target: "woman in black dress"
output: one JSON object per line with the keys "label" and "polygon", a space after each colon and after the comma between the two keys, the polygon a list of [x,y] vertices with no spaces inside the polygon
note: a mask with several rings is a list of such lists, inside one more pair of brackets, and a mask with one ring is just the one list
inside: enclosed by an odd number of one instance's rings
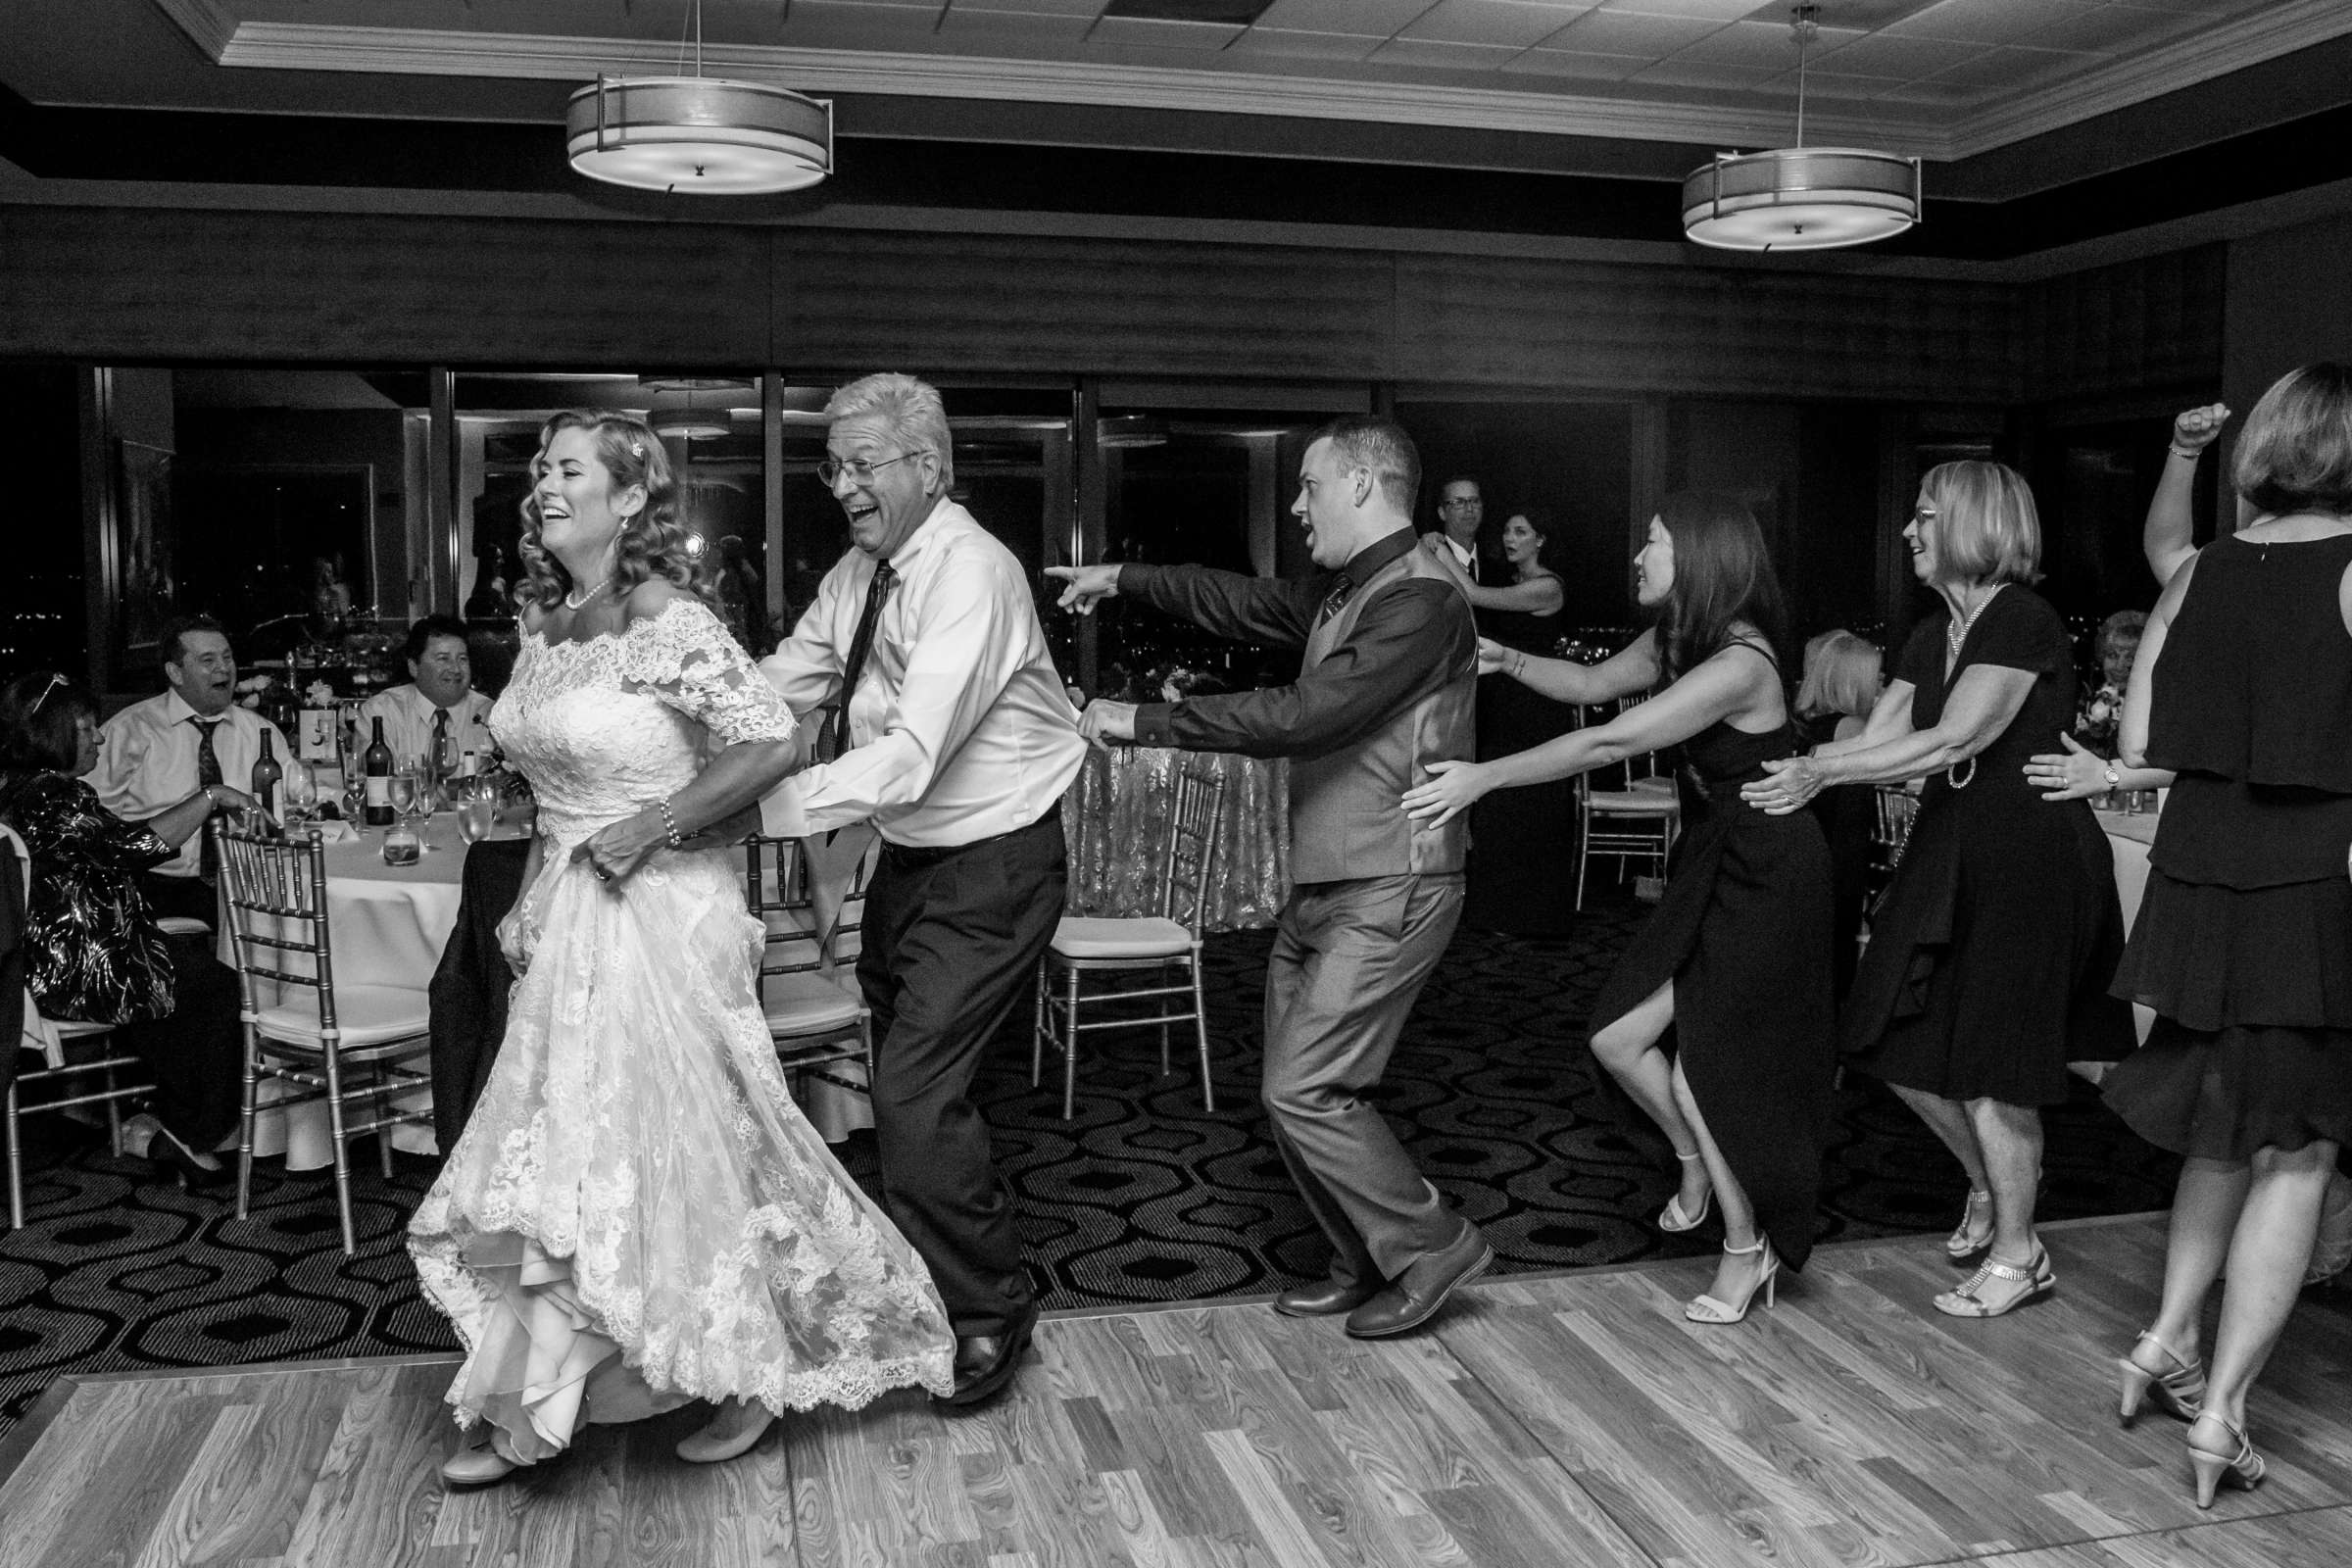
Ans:
{"label": "woman in black dress", "polygon": [[1964,1286],[1934,1298],[1936,1309],[1958,1317],[1997,1316],[2049,1290],[2055,1279],[2033,1229],[2042,1149],[2040,1107],[2068,1097],[2068,1060],[2120,1060],[2133,1045],[2130,1010],[2105,995],[2124,942],[2107,838],[2087,804],[2044,805],[2026,781],[2027,757],[2073,723],[2077,683],[2066,629],[2055,610],[2032,591],[2040,546],[2036,510],[2023,477],[1997,463],[1943,464],[1926,474],[1905,532],[1916,575],[1944,602],[1910,636],[1862,736],[1770,765],[1771,778],[1744,793],[1767,811],[1795,811],[1826,786],[1928,779],[1905,855],[1876,914],[1841,1022],[1841,1042],[1860,1067],[1891,1085],[1956,1155],[1970,1181],[1969,1200],[1945,1250],[1956,1259],[1985,1254]]}
{"label": "woman in black dress", "polygon": [[165,934],[147,905],[136,874],[169,858],[213,813],[259,811],[251,798],[223,785],[208,786],[146,823],[127,823],[107,810],[83,777],[96,765],[100,738],[94,700],[63,674],[35,673],[0,687],[0,814],[24,837],[31,857],[26,987],[43,1013],[54,1018],[112,1024],[119,1044],[138,1056],[159,1087],[150,1106],[162,1130],[153,1152],[185,1181],[222,1168],[210,1151],[232,1129],[238,1115],[243,1053],[238,977],[214,957],[202,937]]}
{"label": "woman in black dress", "polygon": [[[1830,990],[1831,873],[1827,846],[1812,816],[1769,817],[1744,804],[1738,788],[1796,743],[1777,656],[1785,616],[1759,527],[1736,499],[1680,494],[1666,501],[1637,561],[1637,597],[1660,621],[1606,663],[1592,667],[1512,652],[1481,658],[1556,701],[1593,703],[1665,688],[1603,725],[1568,734],[1530,751],[1486,761],[1433,763],[1433,778],[1403,797],[1411,815],[1440,823],[1492,790],[1567,777],[1634,756],[1681,744],[1699,798],[1660,906],[1626,953],[1593,1005],[1592,1040],[1596,1056],[1671,1140],[1686,1174],[1660,1224],[1671,1231],[1696,1228],[1713,1197],[1723,1212],[1726,1241],[1711,1289],[1685,1308],[1695,1323],[1738,1323],[1784,1264],[1799,1269],[1810,1251],[1832,1082],[1833,1019]],[[1661,1046],[1670,1025],[1678,1040],[1671,1059]]]}
{"label": "woman in black dress", "polygon": [[[2171,578],[2148,625],[2126,697],[2122,760],[2177,773],[2152,848],[2146,896],[2114,990],[2157,1012],[2147,1043],[2107,1076],[2106,1101],[2144,1139],[2185,1157],[2172,1213],[2160,1312],[2123,1362],[2122,1413],[2129,1419],[2146,1395],[2184,1419],[2200,1508],[2225,1479],[2251,1488],[2265,1467],[2246,1436],[2245,1396],[2278,1341],[2303,1281],[2338,1150],[2352,1135],[2352,368],[2322,363],[2292,372],[2268,390],[2249,416],[2234,458],[2235,488],[2259,513],[2253,523],[2209,545]],[[2202,1308],[2225,1265],[2228,1277],[2208,1381],[2198,1364]]]}
{"label": "woman in black dress", "polygon": [[[1575,922],[1568,869],[1575,851],[1574,786],[1564,779],[1481,801],[1471,811],[1471,852],[1462,920],[1467,928],[1536,936],[1567,936]],[[1488,587],[1470,581],[1438,532],[1431,556],[1451,573],[1476,612],[1486,639],[1500,649],[1546,655],[1557,645],[1564,595],[1559,578],[1543,563],[1550,529],[1547,517],[1532,509],[1509,516],[1501,532],[1502,553],[1514,575],[1510,585]],[[1539,745],[1576,727],[1577,710],[1497,674],[1482,674],[1477,694],[1476,756],[1498,757]]]}

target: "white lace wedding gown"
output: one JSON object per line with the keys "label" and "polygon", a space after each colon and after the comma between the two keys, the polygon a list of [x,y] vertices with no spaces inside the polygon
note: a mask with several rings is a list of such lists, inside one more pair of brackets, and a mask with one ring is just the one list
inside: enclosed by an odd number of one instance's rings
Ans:
{"label": "white lace wedding gown", "polygon": [[622,633],[553,646],[530,632],[490,722],[504,752],[537,791],[544,865],[519,906],[528,955],[495,1068],[464,1133],[410,1225],[409,1246],[425,1292],[454,1324],[470,1353],[447,1396],[465,1426],[487,1417],[518,1459],[537,1460],[563,1449],[580,1422],[633,1420],[695,1398],[756,1397],[774,1412],[828,1402],[856,1408],[890,1388],[916,1384],[945,1395],[952,1387],[953,1333],[923,1261],[838,1166],[788,1096],[754,987],[761,926],[748,913],[734,851],[656,852],[631,877],[607,885],[569,852],[597,830],[673,793],[697,773],[710,743],[784,739],[794,720],[707,607],[684,597]]}

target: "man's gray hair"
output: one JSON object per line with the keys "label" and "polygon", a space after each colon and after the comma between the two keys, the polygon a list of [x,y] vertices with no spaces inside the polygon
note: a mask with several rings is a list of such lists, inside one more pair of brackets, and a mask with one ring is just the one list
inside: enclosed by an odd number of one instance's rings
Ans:
{"label": "man's gray hair", "polygon": [[828,424],[850,416],[878,416],[897,443],[908,452],[929,451],[937,456],[943,490],[953,486],[952,435],[941,397],[935,388],[912,376],[893,371],[866,375],[836,390],[823,412]]}

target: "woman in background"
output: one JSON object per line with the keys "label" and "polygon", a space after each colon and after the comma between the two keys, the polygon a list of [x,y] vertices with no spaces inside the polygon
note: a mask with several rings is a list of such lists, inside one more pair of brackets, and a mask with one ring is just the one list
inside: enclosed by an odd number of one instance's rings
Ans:
{"label": "woman in background", "polygon": [[[1882,650],[1850,631],[1833,630],[1815,636],[1806,644],[1803,674],[1796,700],[1796,719],[1803,742],[1810,749],[1859,736],[1884,685]],[[1829,844],[1833,869],[1833,956],[1835,996],[1841,1002],[1850,989],[1857,961],[1877,804],[1874,787],[1849,785],[1823,790],[1811,805]]]}
{"label": "woman in background", "polygon": [[[1670,1232],[1696,1229],[1712,1201],[1722,1210],[1726,1238],[1711,1289],[1685,1307],[1690,1321],[1725,1325],[1742,1320],[1759,1292],[1768,1303],[1780,1267],[1801,1268],[1813,1240],[1822,1148],[1830,1106],[1833,1038],[1829,953],[1831,883],[1828,850],[1812,816],[1769,817],[1743,802],[1739,787],[1796,743],[1778,660],[1785,621],[1780,593],[1756,520],[1736,499],[1685,494],[1667,498],[1637,560],[1637,598],[1659,623],[1598,667],[1482,648],[1482,662],[1558,701],[1592,703],[1656,692],[1607,722],[1497,760],[1432,763],[1432,779],[1403,796],[1408,813],[1435,826],[1494,790],[1565,777],[1679,744],[1701,800],[1686,831],[1662,901],[1593,1003],[1591,1039],[1596,1057],[1669,1138],[1684,1172],[1659,1223]],[[1671,1025],[1678,1045],[1670,1058],[1661,1045]]]}

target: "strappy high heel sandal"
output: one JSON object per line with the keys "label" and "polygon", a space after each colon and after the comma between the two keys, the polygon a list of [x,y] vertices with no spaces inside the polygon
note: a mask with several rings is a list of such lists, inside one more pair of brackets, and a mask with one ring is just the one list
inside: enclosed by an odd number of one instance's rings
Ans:
{"label": "strappy high heel sandal", "polygon": [[[2037,1243],[2031,1258],[2024,1266],[2003,1263],[1988,1254],[1968,1281],[1955,1291],[1935,1296],[1932,1302],[1938,1311],[1957,1317],[1985,1318],[2003,1315],[2042,1296],[2054,1287],[2055,1277],[2045,1251]],[[1997,1305],[1987,1303],[1980,1293],[1995,1279],[2026,1287]]]}
{"label": "strappy high heel sandal", "polygon": [[[1962,1216],[1958,1226],[1945,1243],[1946,1253],[1957,1260],[1964,1260],[1989,1248],[1995,1231],[1991,1193],[1972,1188],[1966,1200]],[[1977,1224],[1981,1217],[1982,1227]]]}
{"label": "strappy high heel sandal", "polygon": [[1685,1315],[1688,1320],[1697,1323],[1729,1326],[1743,1321],[1760,1291],[1767,1306],[1773,1305],[1780,1261],[1767,1237],[1760,1234],[1750,1247],[1740,1248],[1725,1244],[1723,1250],[1727,1255],[1749,1255],[1762,1251],[1764,1262],[1757,1276],[1736,1306],[1709,1295],[1698,1296],[1686,1305]]}
{"label": "strappy high heel sandal", "polygon": [[2143,1330],[2137,1340],[2154,1346],[2174,1366],[2171,1371],[2153,1372],[2128,1355],[2117,1360],[2122,1376],[2119,1418],[2128,1425],[2136,1415],[2144,1398],[2152,1397],[2157,1407],[2182,1420],[2193,1422],[2201,1414],[2207,1380],[2201,1361],[2182,1357],[2150,1330]]}
{"label": "strappy high heel sandal", "polygon": [[[1686,1214],[1680,1202],[1680,1191],[1671,1197],[1655,1222],[1661,1231],[1679,1234],[1693,1230],[1704,1223],[1711,1209],[1712,1187],[1703,1193],[1694,1212]],[[1677,1160],[1687,1163],[1699,1161],[1703,1156],[1696,1152],[1685,1154],[1677,1152]]]}
{"label": "strappy high heel sandal", "polygon": [[[2264,1457],[2254,1448],[2244,1432],[2233,1426],[2216,1412],[2206,1411],[2192,1424],[2187,1435],[2188,1453],[2194,1473],[2196,1505],[2201,1509],[2211,1509],[2217,1489],[2224,1482],[2248,1491],[2260,1484],[2268,1470]],[[2230,1453],[2218,1453],[2196,1445],[2195,1436],[2206,1420],[2218,1425],[2228,1436],[2233,1447]]]}

